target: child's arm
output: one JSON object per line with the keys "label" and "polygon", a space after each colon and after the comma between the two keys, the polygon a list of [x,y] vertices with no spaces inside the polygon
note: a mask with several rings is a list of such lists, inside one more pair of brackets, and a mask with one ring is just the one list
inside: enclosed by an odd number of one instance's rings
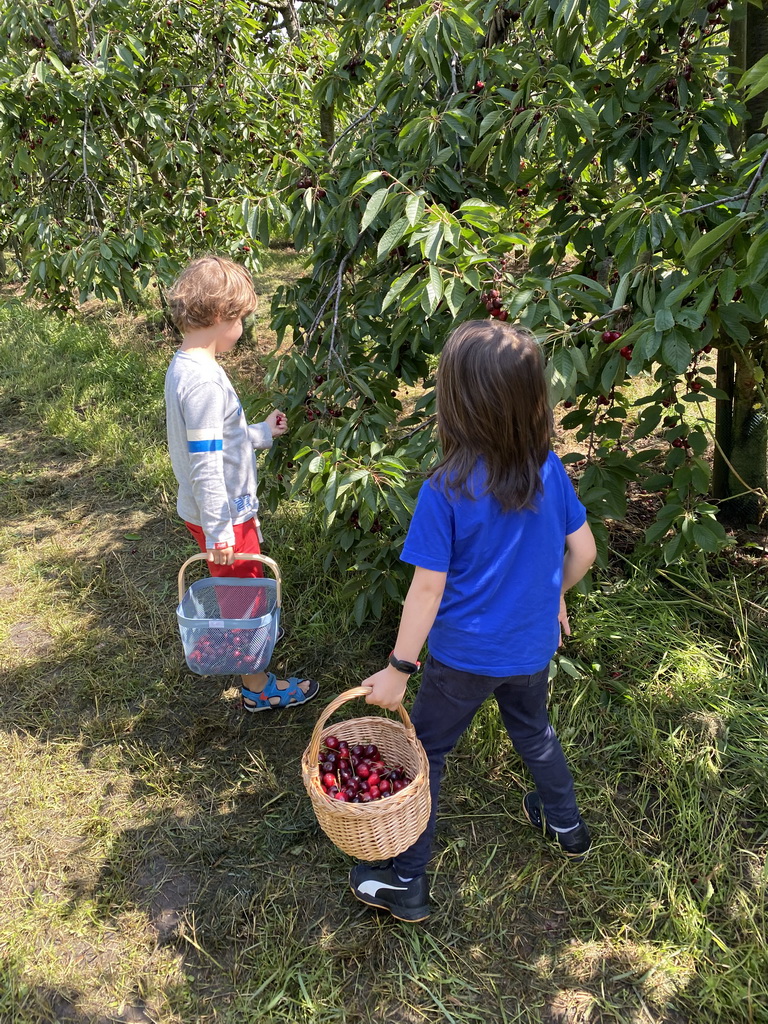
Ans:
{"label": "child's arm", "polygon": [[286,433],[288,429],[288,424],[286,415],[281,410],[273,409],[267,417],[265,421],[268,425],[271,431],[272,437],[280,436]]}
{"label": "child's arm", "polygon": [[203,379],[190,388],[179,398],[180,428],[172,441],[178,450],[178,458],[184,467],[184,474],[199,516],[197,520],[203,529],[209,561],[225,565],[231,564],[233,560],[234,531],[232,523],[223,462],[224,426],[227,403],[227,395],[219,382]]}
{"label": "child's arm", "polygon": [[563,564],[563,573],[560,603],[560,609],[558,618],[562,628],[566,635],[570,635],[570,629],[564,597],[565,593],[581,580],[594,562],[596,557],[596,545],[589,525],[585,522],[578,530],[566,536],[566,552]]}
{"label": "child's arm", "polygon": [[286,415],[281,410],[273,409],[263,422],[248,425],[249,440],[255,449],[267,449],[271,447],[273,438],[285,434],[288,429],[288,423]]}
{"label": "child's arm", "polygon": [[[399,660],[417,662],[440,605],[445,587],[447,573],[416,567],[411,585],[404,603],[394,653]],[[394,711],[401,702],[409,677],[388,664],[387,667],[364,680],[361,685],[370,691],[365,701]]]}

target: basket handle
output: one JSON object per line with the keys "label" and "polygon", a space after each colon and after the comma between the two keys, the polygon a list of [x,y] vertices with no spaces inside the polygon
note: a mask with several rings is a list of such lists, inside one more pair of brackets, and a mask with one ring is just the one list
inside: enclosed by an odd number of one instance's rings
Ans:
{"label": "basket handle", "polygon": [[[252,560],[259,561],[268,566],[274,574],[276,581],[276,596],[277,608],[281,607],[282,582],[280,572],[276,562],[267,556],[260,554],[242,552],[235,555],[235,561],[244,560]],[[178,590],[179,604],[182,603],[186,590],[185,573],[188,566],[195,561],[207,560],[207,553],[200,552],[187,559],[181,567],[178,574]]]}
{"label": "basket handle", "polygon": [[[367,696],[369,692],[365,687],[357,686],[341,693],[328,704],[315,724],[307,750],[307,755],[310,766],[316,766],[318,758],[322,731],[327,721],[344,703],[357,698]],[[405,707],[400,703],[396,709],[405,727],[408,740],[412,742],[416,739],[415,729],[412,724]]]}

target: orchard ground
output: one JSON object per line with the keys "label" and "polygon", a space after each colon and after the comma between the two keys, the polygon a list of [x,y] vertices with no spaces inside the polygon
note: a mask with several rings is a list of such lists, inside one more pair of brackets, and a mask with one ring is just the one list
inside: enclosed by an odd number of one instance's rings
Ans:
{"label": "orchard ground", "polygon": [[[551,713],[574,770],[582,809],[596,836],[594,854],[581,867],[562,862],[524,823],[519,801],[530,784],[491,707],[484,708],[452,758],[446,778],[433,874],[434,915],[423,927],[400,924],[358,904],[346,888],[350,862],[320,831],[300,781],[300,759],[323,704],[379,665],[391,646],[397,612],[357,628],[333,572],[319,572],[312,553],[318,524],[308,506],[289,502],[265,519],[266,549],[284,573],[286,634],[276,650],[276,669],[309,672],[321,681],[322,695],[304,710],[243,717],[232,678],[197,678],[184,665],[174,615],[177,570],[192,548],[174,513],[174,487],[163,444],[162,376],[174,345],[153,316],[131,318],[100,309],[79,320],[56,320],[13,299],[2,307],[0,415],[0,670],[0,1021],[18,1024],[107,1021],[392,1024],[491,1021],[503,1024],[666,1024],[768,1021],[765,901],[768,840],[768,628],[765,536],[744,533],[724,555],[658,572],[645,569],[636,550],[650,497],[637,496],[590,593],[572,600],[574,635],[559,658]],[[258,349],[270,347],[266,295],[295,265],[285,253],[258,282],[266,298],[254,332],[229,363],[249,410],[260,408]]]}

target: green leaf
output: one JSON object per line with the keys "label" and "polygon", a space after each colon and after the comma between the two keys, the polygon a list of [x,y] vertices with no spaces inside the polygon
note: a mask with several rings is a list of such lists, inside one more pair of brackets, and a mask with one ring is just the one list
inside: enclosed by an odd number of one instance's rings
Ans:
{"label": "green leaf", "polygon": [[669,475],[663,474],[652,474],[644,480],[643,487],[650,492],[655,492],[668,489],[671,483],[671,479]]}
{"label": "green leaf", "polygon": [[732,237],[735,233],[743,228],[746,216],[740,213],[730,217],[730,218],[704,234],[685,254],[685,263],[696,273],[700,261],[711,261],[717,253],[723,249],[728,239]]}
{"label": "green leaf", "polygon": [[606,299],[610,298],[610,292],[602,285],[598,282],[590,278],[577,274],[568,273],[554,279],[558,287],[562,286],[568,287],[575,283],[580,286],[585,287],[588,291],[592,291]]}
{"label": "green leaf", "polygon": [[443,241],[444,224],[440,221],[434,221],[429,228],[423,247],[425,257],[432,263],[436,263]]}
{"label": "green leaf", "polygon": [[589,6],[589,12],[593,23],[597,32],[598,37],[602,37],[605,33],[607,27],[610,10],[609,4],[609,0],[592,0]]}
{"label": "green leaf", "polygon": [[682,307],[675,315],[675,322],[682,327],[694,330],[699,328],[704,318],[702,313],[697,310],[690,307]]}
{"label": "green leaf", "polygon": [[430,264],[429,269],[429,280],[426,288],[426,292],[428,307],[428,314],[432,315],[435,311],[443,295],[443,287],[442,278],[440,273],[436,266]]}
{"label": "green leaf", "polygon": [[327,514],[333,512],[337,495],[338,475],[335,469],[330,472],[327,482],[324,498],[324,504]]}
{"label": "green leaf", "polygon": [[708,467],[704,461],[700,459],[696,459],[691,466],[691,480],[692,484],[699,493],[704,494],[708,492],[710,481],[710,475]]}
{"label": "green leaf", "polygon": [[361,220],[360,231],[365,231],[375,218],[383,206],[389,194],[389,188],[385,187],[378,190],[371,196],[367,203]]}
{"label": "green leaf", "polygon": [[620,279],[614,296],[612,306],[616,308],[623,306],[626,301],[632,277],[632,271],[623,274]]}
{"label": "green leaf", "polygon": [[444,297],[453,316],[457,316],[466,299],[466,290],[460,279],[452,276],[445,284],[444,289]]}
{"label": "green leaf", "polygon": [[143,62],[146,60],[146,51],[141,41],[134,35],[126,33],[125,37],[126,41],[136,56]]}
{"label": "green leaf", "polygon": [[402,293],[418,270],[418,266],[410,269],[395,279],[386,295],[381,308],[382,312],[392,304]]}
{"label": "green leaf", "polygon": [[749,88],[745,99],[748,101],[768,89],[768,54],[765,54],[745,72],[739,82],[739,89]]}
{"label": "green leaf", "polygon": [[597,117],[589,107],[573,107],[571,112],[573,117],[581,128],[582,132],[588,143],[593,143],[593,132],[598,129],[599,123]]}
{"label": "green leaf", "polygon": [[663,332],[672,329],[675,324],[675,320],[671,310],[661,306],[656,312],[654,320],[654,326],[656,331]]}
{"label": "green leaf", "polygon": [[71,75],[69,70],[50,48],[47,53],[48,59],[53,67],[63,76],[68,77]]}
{"label": "green leaf", "polygon": [[371,171],[359,178],[349,195],[353,196],[358,194],[364,188],[379,179],[382,175],[383,171]]}
{"label": "green leaf", "polygon": [[698,547],[704,551],[710,553],[716,553],[724,543],[726,539],[725,532],[720,524],[716,524],[721,529],[721,536],[710,528],[710,520],[706,519],[694,524],[693,529],[693,538]]}
{"label": "green leaf", "polygon": [[362,626],[365,615],[367,600],[367,592],[364,588],[357,596],[354,603],[353,610],[355,621],[358,626]]}
{"label": "green leaf", "polygon": [[682,532],[678,532],[664,544],[662,551],[665,563],[670,564],[676,560],[682,552],[684,545],[684,537]]}
{"label": "green leaf", "polygon": [[624,360],[617,351],[611,356],[603,369],[600,380],[601,388],[603,393],[607,394],[613,386],[619,366]]}
{"label": "green leaf", "polygon": [[134,61],[133,56],[130,50],[122,45],[118,44],[115,48],[123,63],[127,68],[134,69]]}
{"label": "green leaf", "polygon": [[381,259],[386,255],[398,244],[409,228],[409,224],[406,216],[402,216],[390,225],[380,239],[377,250],[377,259]]}
{"label": "green leaf", "polygon": [[768,231],[764,231],[754,239],[747,253],[746,260],[746,274],[743,279],[744,283],[759,282],[768,268]]}
{"label": "green leaf", "polygon": [[490,131],[475,148],[469,157],[468,164],[469,168],[475,168],[484,162],[493,146],[497,143],[501,134],[499,131]]}
{"label": "green leaf", "polygon": [[579,0],[561,0],[555,12],[553,23],[553,31],[557,29],[561,22],[567,27],[574,13],[578,8],[579,4]]}
{"label": "green leaf", "polygon": [[661,352],[662,360],[677,373],[683,373],[690,362],[692,352],[690,344],[686,338],[677,331],[673,330],[667,334],[662,341]]}
{"label": "green leaf", "polygon": [[717,314],[727,334],[733,339],[744,345],[748,345],[751,337],[749,328],[743,323],[740,313],[743,307],[741,307],[737,304],[726,305],[721,303],[718,309]]}
{"label": "green leaf", "polygon": [[420,220],[424,212],[425,206],[425,200],[423,194],[410,196],[406,202],[405,211],[405,215],[410,225],[413,226]]}

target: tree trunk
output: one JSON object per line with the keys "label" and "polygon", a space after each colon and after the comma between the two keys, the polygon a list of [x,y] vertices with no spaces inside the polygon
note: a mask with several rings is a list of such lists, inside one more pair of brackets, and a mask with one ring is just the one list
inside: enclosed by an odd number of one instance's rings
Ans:
{"label": "tree trunk", "polygon": [[281,9],[283,16],[285,29],[289,39],[294,42],[298,40],[300,35],[300,24],[296,7],[293,0],[288,0]]}
{"label": "tree trunk", "polygon": [[[752,4],[747,4],[746,11],[745,69],[750,68],[768,53],[768,11],[763,7],[758,8]],[[748,114],[746,128],[747,137],[761,130],[762,123],[768,108],[768,93],[765,89],[758,94],[747,105]]]}
{"label": "tree trunk", "polygon": [[765,509],[768,492],[768,411],[763,403],[754,373],[754,367],[738,351],[735,355],[735,371],[732,427],[731,468],[728,481],[729,497],[722,507],[727,521],[739,524],[760,522],[761,512]]}
{"label": "tree trunk", "polygon": [[[334,112],[334,107],[332,103],[328,105],[319,105],[319,125],[321,137],[327,149],[332,149],[335,137]],[[301,29],[297,9],[293,0],[289,0],[281,7],[286,33],[291,41],[298,41]]]}
{"label": "tree trunk", "polygon": [[732,452],[732,429],[734,390],[734,377],[735,365],[731,348],[717,348],[717,369],[716,386],[718,390],[723,392],[729,397],[716,401],[716,417],[715,434],[716,446],[714,451],[711,484],[712,496],[716,499],[726,499],[729,494],[729,477],[730,471],[727,460]]}
{"label": "tree trunk", "polygon": [[[720,502],[720,518],[735,525],[759,521],[766,507],[768,492],[768,412],[759,372],[768,369],[768,344],[765,339],[765,324],[756,324],[748,347],[751,361],[737,348],[719,348],[717,360],[717,386],[730,397],[716,402],[716,445],[712,475],[712,496]],[[768,53],[768,11],[748,4],[743,19],[732,24],[730,40],[735,67],[750,68]],[[739,138],[732,134],[732,143],[735,151],[760,129],[768,107],[768,91],[764,90],[747,104],[747,118]]]}
{"label": "tree trunk", "polygon": [[334,113],[334,106],[332,102],[330,105],[321,105],[319,109],[319,120],[321,137],[327,149],[331,149],[334,144],[335,136]]}

